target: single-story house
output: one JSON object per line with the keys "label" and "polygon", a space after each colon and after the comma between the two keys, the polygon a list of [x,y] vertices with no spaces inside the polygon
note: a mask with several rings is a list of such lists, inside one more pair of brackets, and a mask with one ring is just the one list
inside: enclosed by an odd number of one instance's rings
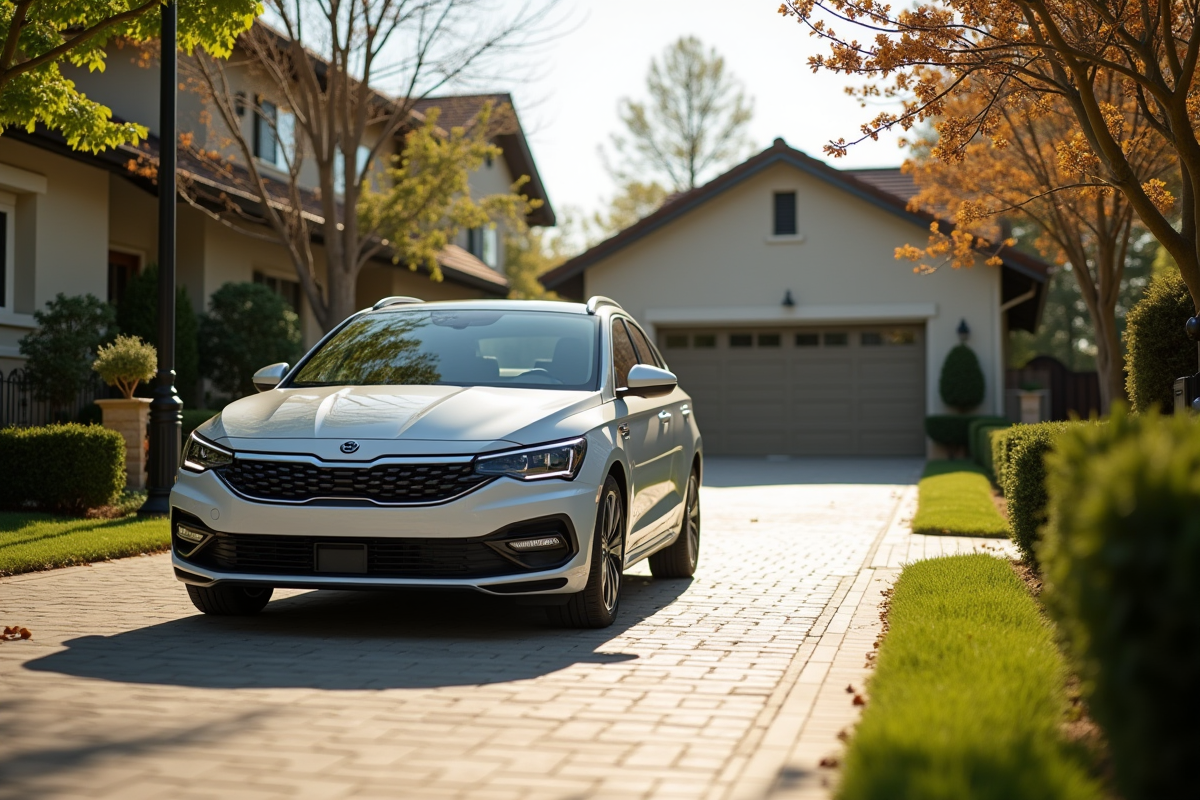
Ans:
{"label": "single-story house", "polygon": [[938,377],[946,353],[960,341],[960,326],[964,323],[987,380],[987,397],[976,413],[1003,414],[1007,332],[1036,328],[1044,298],[1049,265],[1009,248],[1001,249],[1002,267],[985,266],[985,253],[974,268],[915,275],[910,262],[895,260],[895,249],[907,243],[924,245],[933,217],[907,209],[913,182],[898,170],[840,171],[775,139],[774,145],[696,190],[673,197],[657,211],[543,276],[543,285],[572,300],[601,294],[617,301],[645,326],[693,399],[708,453],[741,455],[925,455],[929,449],[923,429],[924,416],[946,412],[938,393]]}

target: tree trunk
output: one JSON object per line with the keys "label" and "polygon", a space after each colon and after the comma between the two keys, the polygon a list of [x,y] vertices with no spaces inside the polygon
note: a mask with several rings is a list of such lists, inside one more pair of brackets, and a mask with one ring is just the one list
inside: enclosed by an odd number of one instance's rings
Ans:
{"label": "tree trunk", "polygon": [[1115,322],[1115,309],[1111,309],[1104,313],[1096,314],[1095,319],[1097,352],[1095,361],[1099,380],[1100,398],[1100,414],[1109,415],[1113,401],[1122,401],[1126,400],[1122,355]]}

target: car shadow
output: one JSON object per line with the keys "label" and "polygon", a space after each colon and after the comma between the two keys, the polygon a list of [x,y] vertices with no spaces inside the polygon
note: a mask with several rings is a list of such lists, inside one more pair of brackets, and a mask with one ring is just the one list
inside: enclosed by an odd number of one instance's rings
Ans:
{"label": "car shadow", "polygon": [[488,684],[539,677],[581,663],[615,663],[636,659],[636,655],[604,650],[606,643],[674,601],[689,587],[691,580],[655,580],[627,574],[618,622],[600,630],[568,630],[549,625],[541,608],[518,605],[513,599],[488,596],[473,592],[427,591],[315,591],[272,601],[259,616],[247,618],[195,615],[110,636],[87,636],[65,641],[66,650],[26,663],[26,669],[116,682],[208,688],[306,688],[340,690],[438,687]]}
{"label": "car shadow", "polygon": [[924,458],[906,457],[748,457],[712,456],[705,459],[703,478],[703,486],[715,488],[856,484],[877,485],[914,485],[920,477],[925,462]]}

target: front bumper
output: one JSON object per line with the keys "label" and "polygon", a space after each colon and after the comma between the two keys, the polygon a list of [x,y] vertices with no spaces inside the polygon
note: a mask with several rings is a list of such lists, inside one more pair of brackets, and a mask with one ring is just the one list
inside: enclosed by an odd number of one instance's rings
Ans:
{"label": "front bumper", "polygon": [[[253,501],[238,496],[212,471],[197,474],[181,470],[171,495],[172,517],[172,559],[178,579],[198,586],[230,581],[299,588],[369,588],[422,587],[473,589],[494,594],[563,594],[581,591],[586,585],[602,468],[586,465],[574,481],[551,480],[526,482],[502,477],[452,501],[437,505],[385,507],[342,503],[278,504]],[[550,568],[537,568],[538,559],[518,558],[508,569],[494,558],[469,574],[397,574],[396,561],[421,542],[440,553],[461,545],[481,553],[496,551],[498,543],[527,523],[558,518],[572,539],[572,554]],[[370,556],[368,571],[360,574],[330,574],[317,571],[302,560],[315,544],[364,543]],[[289,556],[289,569],[261,569],[262,559],[228,557],[228,553],[263,552],[263,547]],[[212,540],[195,553],[176,536],[179,521],[212,535]],[[225,558],[213,557],[216,541],[223,543]],[[380,561],[390,559],[391,568],[379,568]]]}

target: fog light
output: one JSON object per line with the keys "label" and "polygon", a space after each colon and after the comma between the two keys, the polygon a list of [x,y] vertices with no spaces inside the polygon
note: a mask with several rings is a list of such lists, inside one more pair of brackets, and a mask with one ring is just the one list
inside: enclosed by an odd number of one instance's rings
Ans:
{"label": "fog light", "polygon": [[178,537],[185,541],[195,544],[202,542],[206,538],[206,534],[186,528],[182,526],[177,526],[176,532]]}
{"label": "fog light", "polygon": [[511,549],[522,552],[527,551],[551,549],[563,546],[564,542],[560,536],[553,535],[543,537],[519,540],[507,543]]}

